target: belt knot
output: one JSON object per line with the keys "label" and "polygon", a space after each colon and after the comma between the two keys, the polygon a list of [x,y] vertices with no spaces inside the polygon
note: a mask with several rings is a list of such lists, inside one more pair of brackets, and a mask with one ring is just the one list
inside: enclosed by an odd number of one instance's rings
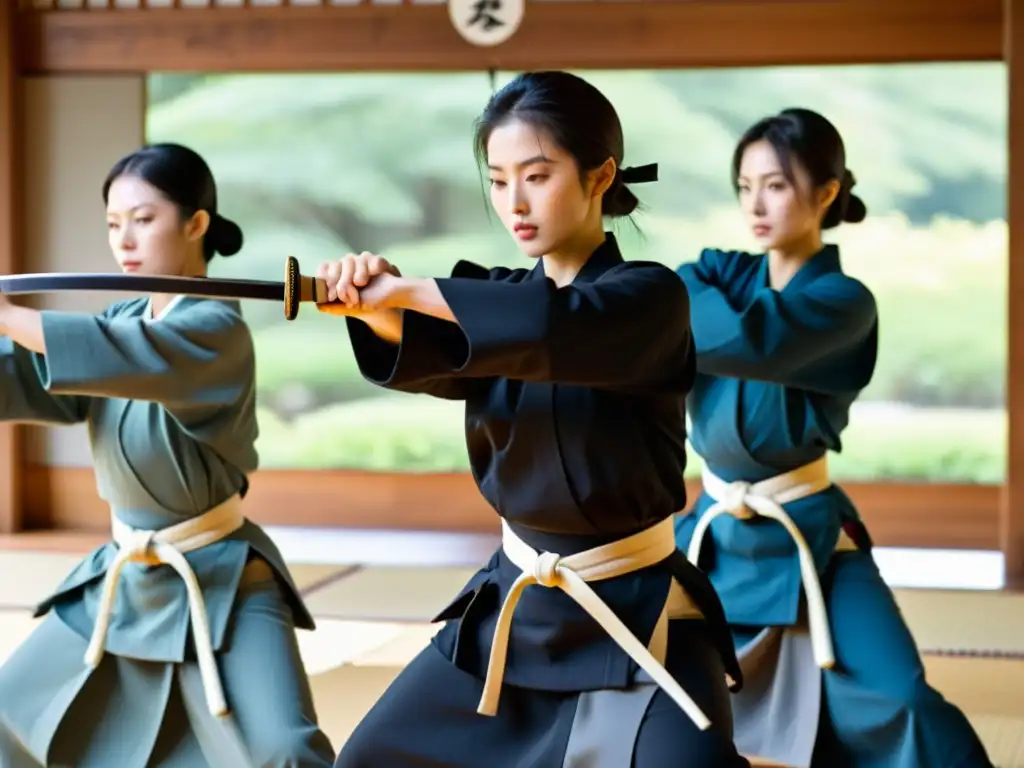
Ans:
{"label": "belt knot", "polygon": [[751,488],[751,483],[744,481],[735,481],[728,484],[725,488],[721,504],[728,513],[739,519],[749,519],[754,517],[754,512],[747,507],[746,500]]}
{"label": "belt knot", "polygon": [[131,530],[129,534],[118,544],[125,553],[125,557],[129,562],[142,563],[153,565],[161,562],[152,551],[153,543],[157,531],[147,530]]}
{"label": "belt knot", "polygon": [[550,588],[556,587],[562,582],[562,577],[559,572],[561,560],[561,556],[555,553],[547,552],[542,552],[536,557],[533,567],[533,575],[537,582],[542,586]]}

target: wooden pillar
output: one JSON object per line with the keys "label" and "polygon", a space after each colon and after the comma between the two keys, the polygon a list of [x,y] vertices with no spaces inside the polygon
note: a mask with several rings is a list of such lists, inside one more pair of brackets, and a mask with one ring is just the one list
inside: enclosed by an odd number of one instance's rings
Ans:
{"label": "wooden pillar", "polygon": [[[17,4],[14,0],[3,0],[0,4],[0,273],[9,274],[21,271],[21,236],[22,216],[20,174],[20,129],[21,123],[18,107],[21,91],[15,52]],[[22,427],[7,423],[0,423],[0,533],[13,533],[21,529],[23,509],[22,500],[23,464]]]}
{"label": "wooden pillar", "polygon": [[1005,588],[1024,592],[1024,0],[1004,0],[1004,56],[1007,67],[1008,89],[1008,137],[1007,214],[1009,238],[1008,277],[1008,362],[1007,366],[1008,462],[1000,519],[1001,548],[1005,559]]}

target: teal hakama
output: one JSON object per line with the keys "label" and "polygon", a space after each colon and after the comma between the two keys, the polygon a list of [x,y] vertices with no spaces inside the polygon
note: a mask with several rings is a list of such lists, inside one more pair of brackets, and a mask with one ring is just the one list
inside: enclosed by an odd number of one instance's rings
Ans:
{"label": "teal hakama", "polygon": [[[827,477],[827,451],[839,452],[851,405],[871,379],[876,362],[878,326],[875,299],[864,285],[843,273],[837,247],[826,245],[779,292],[769,286],[767,257],[706,248],[698,261],[677,269],[689,291],[698,376],[686,404],[692,421],[691,442],[706,464],[705,490],[690,513],[677,521],[677,542],[708,574],[722,600],[744,670],[745,688],[733,697],[736,741],[741,752],[804,768],[984,768],[991,764],[965,716],[927,683],[918,650],[870,554],[871,541],[851,500]],[[805,541],[809,577],[802,577],[797,545],[779,517],[787,517]],[[706,513],[710,521],[705,538],[691,547],[692,538]],[[769,503],[764,488],[774,485],[790,489]],[[814,591],[819,582],[823,603],[816,623]]]}
{"label": "teal hakama", "polygon": [[[35,612],[46,619],[0,669],[0,763],[4,768],[41,765],[86,768],[194,768],[205,765],[271,768],[331,766],[335,755],[317,720],[293,630],[315,628],[278,549],[260,528],[240,517],[248,476],[257,466],[253,344],[237,302],[177,297],[157,319],[145,298],[118,302],[99,315],[58,312],[41,313],[47,355],[34,354],[4,338],[0,342],[0,419],[49,424],[88,423],[99,495],[111,505],[113,523],[123,542],[104,544],[82,560]],[[106,632],[95,632],[106,576],[132,529],[166,532],[176,525],[197,525],[210,510],[229,512],[237,518],[230,533],[184,554],[206,606],[210,645],[230,716],[215,717],[208,683],[199,670],[205,627],[192,620],[185,579],[173,567],[140,557],[120,570]],[[91,639],[97,652],[95,667],[84,660]]]}

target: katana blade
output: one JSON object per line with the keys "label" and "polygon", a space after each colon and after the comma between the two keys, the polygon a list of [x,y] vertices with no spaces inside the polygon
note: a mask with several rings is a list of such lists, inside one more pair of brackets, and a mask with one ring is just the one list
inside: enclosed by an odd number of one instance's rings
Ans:
{"label": "katana blade", "polygon": [[327,303],[327,288],[323,280],[301,275],[297,260],[289,255],[286,262],[284,282],[240,279],[104,273],[42,273],[0,276],[0,293],[7,295],[19,295],[73,291],[107,291],[137,293],[179,294],[215,298],[245,299],[284,302],[286,319],[295,320],[300,302]]}
{"label": "katana blade", "polygon": [[182,294],[209,297],[284,301],[285,287],[284,282],[192,277],[180,277],[102,273],[36,273],[0,277],[0,292],[11,295],[72,291],[107,291],[141,293]]}

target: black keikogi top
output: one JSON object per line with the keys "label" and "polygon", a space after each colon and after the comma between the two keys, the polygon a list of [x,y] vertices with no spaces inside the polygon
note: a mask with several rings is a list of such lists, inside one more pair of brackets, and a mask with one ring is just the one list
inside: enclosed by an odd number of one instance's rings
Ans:
{"label": "black keikogi top", "polygon": [[[350,339],[361,371],[370,382],[392,389],[466,401],[466,438],[473,475],[483,495],[523,540],[534,548],[569,555],[640,532],[685,507],[685,399],[696,375],[686,287],[670,268],[655,263],[624,260],[610,232],[570,285],[559,289],[545,277],[542,261],[532,269],[485,268],[462,260],[438,285],[458,324],[406,310],[400,346],[383,341],[358,319],[347,318]],[[638,666],[585,611],[561,590],[532,586],[525,590],[514,616],[504,682],[539,690],[579,691],[630,685]],[[742,679],[723,609],[707,578],[677,551],[662,564],[590,585],[643,644],[647,644],[666,601],[671,578],[676,578],[702,611],[726,669],[738,689]],[[498,612],[510,585],[522,572],[499,550],[436,620],[453,620],[432,641],[462,669],[483,678]]]}

